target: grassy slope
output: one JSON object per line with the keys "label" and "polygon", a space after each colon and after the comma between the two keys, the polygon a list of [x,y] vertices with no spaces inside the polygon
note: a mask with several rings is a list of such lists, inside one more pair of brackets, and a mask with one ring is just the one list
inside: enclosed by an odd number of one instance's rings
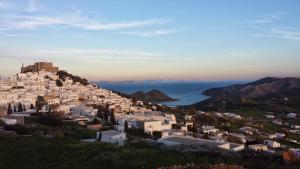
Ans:
{"label": "grassy slope", "polygon": [[277,162],[260,157],[254,157],[255,159],[249,160],[247,157],[241,156],[232,157],[228,156],[226,157],[217,152],[215,153],[190,153],[168,150],[161,150],[144,143],[137,143],[120,147],[113,145],[98,143],[82,143],[71,139],[63,138],[49,139],[34,137],[18,137],[14,138],[0,138],[0,168],[11,169],[35,169],[39,168],[48,169],[78,169],[95,169],[110,168],[108,169],[119,168],[125,169],[146,168],[152,169],[161,166],[168,166],[176,164],[186,164],[191,162],[198,164],[204,168],[209,168],[209,164],[220,163],[238,164],[246,166],[248,169],[253,168],[284,168],[283,166],[279,166],[281,162]]}

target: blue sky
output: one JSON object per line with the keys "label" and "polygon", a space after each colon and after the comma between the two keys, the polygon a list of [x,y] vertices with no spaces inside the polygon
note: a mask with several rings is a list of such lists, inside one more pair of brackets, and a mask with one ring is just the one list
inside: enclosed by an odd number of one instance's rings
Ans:
{"label": "blue sky", "polygon": [[244,80],[255,79],[266,76],[300,76],[300,0],[294,0],[174,0],[170,1],[162,0],[67,0],[0,0],[0,71],[2,76],[8,76],[19,71],[21,63],[30,64],[36,61],[50,61],[74,74],[80,75],[92,80],[114,80],[175,79],[198,80]]}

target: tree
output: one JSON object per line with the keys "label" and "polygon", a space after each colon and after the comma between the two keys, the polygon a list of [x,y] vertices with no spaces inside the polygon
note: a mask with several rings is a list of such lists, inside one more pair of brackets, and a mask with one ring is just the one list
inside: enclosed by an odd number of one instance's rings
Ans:
{"label": "tree", "polygon": [[160,131],[153,131],[152,136],[153,134],[153,139],[158,140],[156,139],[162,138],[162,132]]}
{"label": "tree", "polygon": [[13,112],[10,102],[8,105],[7,114],[12,114]]}
{"label": "tree", "polygon": [[99,135],[98,136],[97,141],[101,141],[102,135],[102,131],[99,131]]}
{"label": "tree", "polygon": [[116,124],[115,115],[114,116],[114,111],[112,111],[110,115],[110,121],[111,123]]}
{"label": "tree", "polygon": [[110,104],[106,103],[106,110],[109,111],[109,105]]}
{"label": "tree", "polygon": [[194,131],[194,129],[192,125],[187,125],[187,131],[192,132]]}
{"label": "tree", "polygon": [[104,117],[103,118],[104,114],[103,116],[103,112],[99,107],[98,110],[97,115],[102,121]]}
{"label": "tree", "polygon": [[109,113],[110,112],[106,111],[104,113],[104,120],[107,121],[108,121]]}
{"label": "tree", "polygon": [[30,109],[34,109],[34,105],[32,103],[30,106]]}
{"label": "tree", "polygon": [[23,112],[23,107],[21,103],[19,102],[18,108],[18,112]]}
{"label": "tree", "polygon": [[47,103],[43,97],[42,96],[38,96],[37,98],[36,105],[36,110],[38,113],[40,109],[41,110],[44,105],[47,105]]}
{"label": "tree", "polygon": [[57,79],[56,81],[56,85],[59,87],[62,87],[63,85],[63,83],[61,82],[62,81]]}
{"label": "tree", "polygon": [[24,104],[23,107],[23,111],[26,111],[26,108]]}
{"label": "tree", "polygon": [[125,120],[124,128],[125,132],[128,132],[129,128],[127,120]]}
{"label": "tree", "polygon": [[62,125],[63,122],[62,121],[64,117],[64,113],[63,112],[59,112],[53,111],[52,112],[48,112],[44,113],[40,116],[38,120],[39,120],[39,123],[49,126],[58,126]]}
{"label": "tree", "polygon": [[14,104],[14,112],[17,112],[16,106]]}

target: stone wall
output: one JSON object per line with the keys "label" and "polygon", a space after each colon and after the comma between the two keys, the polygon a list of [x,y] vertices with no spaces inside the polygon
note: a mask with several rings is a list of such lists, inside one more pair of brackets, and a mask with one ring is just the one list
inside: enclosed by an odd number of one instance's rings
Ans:
{"label": "stone wall", "polygon": [[59,68],[58,67],[54,67],[53,64],[54,63],[48,62],[38,62],[33,65],[29,65],[25,67],[22,66],[21,71],[21,73],[32,72],[38,72],[42,70],[43,70],[54,73],[58,72]]}

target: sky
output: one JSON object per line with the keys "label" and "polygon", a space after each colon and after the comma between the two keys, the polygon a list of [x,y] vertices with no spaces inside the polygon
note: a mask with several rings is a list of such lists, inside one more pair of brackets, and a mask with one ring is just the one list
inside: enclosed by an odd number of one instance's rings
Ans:
{"label": "sky", "polygon": [[26,65],[39,61],[48,61],[71,73],[93,80],[121,81],[126,80],[155,80],[159,79],[184,80],[218,80],[249,80],[269,76],[285,77],[290,76],[300,77],[300,0],[156,0],[38,0],[0,0],[0,76],[6,77],[19,72],[22,62]]}

